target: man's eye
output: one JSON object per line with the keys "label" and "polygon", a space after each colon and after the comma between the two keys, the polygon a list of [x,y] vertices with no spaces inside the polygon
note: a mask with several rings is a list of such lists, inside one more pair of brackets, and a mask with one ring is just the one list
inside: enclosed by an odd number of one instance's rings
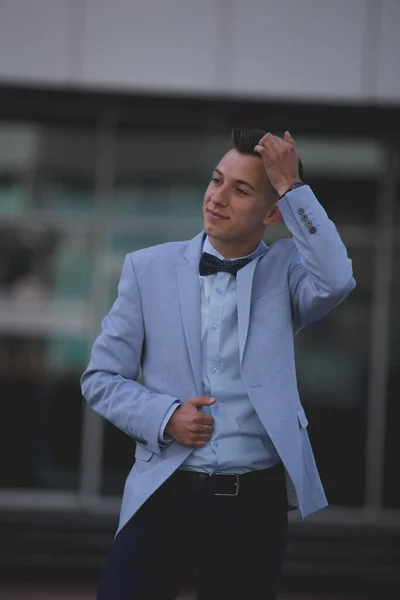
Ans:
{"label": "man's eye", "polygon": [[248,195],[248,194],[245,190],[238,188],[237,187],[237,192],[241,195]]}
{"label": "man's eye", "polygon": [[221,180],[218,178],[217,177],[213,177],[212,180],[214,183],[220,183]]}

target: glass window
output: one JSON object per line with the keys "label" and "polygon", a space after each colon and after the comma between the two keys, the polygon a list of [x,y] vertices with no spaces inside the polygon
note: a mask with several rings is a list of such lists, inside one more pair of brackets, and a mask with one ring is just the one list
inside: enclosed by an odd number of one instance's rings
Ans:
{"label": "glass window", "polygon": [[347,299],[323,319],[302,331],[296,339],[296,354],[300,395],[309,418],[309,434],[330,504],[362,506],[364,499],[364,481],[365,459],[367,378],[369,353],[369,329],[372,287],[370,271],[374,256],[373,249],[349,248],[349,254],[352,259],[357,286]]}
{"label": "glass window", "polygon": [[39,208],[62,215],[81,216],[93,211],[95,165],[96,161],[96,138],[94,129],[81,129],[45,125],[37,123],[0,122],[0,214],[23,215],[28,211]]}
{"label": "glass window", "polygon": [[101,489],[101,493],[105,495],[121,495],[123,491],[125,482],[134,462],[135,443],[133,439],[129,436],[107,421],[104,424],[104,437],[103,442],[104,446],[103,455],[103,473]]}
{"label": "glass window", "polygon": [[366,226],[371,228],[376,222],[376,214],[377,206],[376,199],[378,195],[379,184],[377,180],[371,177],[360,179],[355,177],[351,178],[338,178],[331,176],[310,174],[305,180],[312,188],[312,189],[323,205],[330,219],[332,219],[340,230],[342,225],[351,225],[354,227]]}
{"label": "glass window", "polygon": [[2,393],[2,412],[0,442],[3,455],[11,458],[2,462],[1,487],[24,487],[59,489],[77,489],[79,471],[82,403],[79,380],[87,361],[89,332],[87,315],[90,305],[92,238],[82,229],[44,225],[38,220],[16,222],[12,225],[0,222],[0,387]]}
{"label": "glass window", "polygon": [[[115,185],[113,200],[113,212],[117,215],[151,216],[154,226],[163,225],[161,235],[179,235],[179,224],[177,233],[170,233],[170,229],[176,219],[194,218],[198,222],[205,189],[211,177],[213,168],[220,158],[229,148],[229,136],[197,136],[192,133],[146,132],[136,132],[121,132],[118,137]],[[160,222],[155,221],[154,217],[159,215]],[[185,224],[181,221],[182,229]]]}
{"label": "glass window", "polygon": [[[20,488],[77,489],[80,455],[82,403],[79,382],[79,372],[76,365],[76,357],[71,358],[75,350],[82,355],[82,348],[87,346],[86,340],[77,336],[68,339],[63,357],[65,361],[60,361],[62,348],[61,340],[54,336],[0,333],[0,384],[2,403],[2,416],[0,424],[1,469],[0,486],[7,488]],[[54,359],[54,341],[57,341],[57,359]]]}
{"label": "glass window", "polygon": [[90,294],[92,268],[92,249],[93,237],[82,228],[62,228],[55,225],[45,225],[38,222],[16,222],[12,225],[0,223],[0,302],[10,301],[10,308],[17,310],[20,301],[29,312],[29,305],[39,307],[38,302],[42,307],[42,313],[46,303],[52,303],[52,311],[59,307],[66,311],[65,316],[72,313],[77,317],[77,305],[67,303],[78,301],[81,315]]}
{"label": "glass window", "polygon": [[[118,102],[77,97],[58,103],[51,98],[38,107],[46,96],[41,93],[33,104],[31,92],[6,110],[20,120],[0,121],[0,385],[3,403],[0,437],[2,456],[0,486],[78,490],[82,405],[79,378],[87,363],[93,331],[115,299],[124,256],[134,250],[159,243],[194,237],[202,227],[202,201],[214,166],[229,147],[229,129],[219,134],[227,123],[239,120],[255,123],[265,108],[243,104],[205,105],[174,99],[142,100],[133,98],[129,108]],[[303,331],[296,340],[299,387],[309,419],[310,437],[330,504],[360,506],[364,503],[366,407],[373,264],[378,202],[378,184],[387,167],[380,141],[344,135],[339,132],[332,136],[295,135],[306,179],[342,234],[354,264],[357,289],[326,318]],[[400,496],[393,479],[400,448],[397,427],[400,417],[397,398],[399,364],[398,265],[400,242],[398,237],[393,277],[389,372],[388,377],[384,501],[386,508],[400,508]],[[120,495],[134,456],[134,441],[104,419],[104,439],[102,493]],[[266,243],[290,235],[282,222],[266,232]],[[360,130],[343,108],[340,130]],[[95,120],[109,123],[108,136],[98,138]],[[281,120],[280,109],[271,105],[270,127]],[[309,114],[293,106],[292,117]],[[56,123],[59,114],[73,125]],[[40,115],[45,115],[49,122],[40,122]],[[98,162],[99,139],[102,163]],[[119,129],[112,129],[120,116]],[[23,115],[34,115],[29,122]]]}
{"label": "glass window", "polygon": [[82,408],[79,378],[87,360],[89,333],[87,319],[90,304],[93,245],[93,236],[89,235],[85,223],[73,218],[92,212],[96,153],[94,129],[55,126],[38,123],[0,121],[0,386],[2,394],[1,455],[10,459],[1,461],[1,487],[24,487],[58,489],[78,489]]}
{"label": "glass window", "polygon": [[349,138],[300,138],[297,142],[298,149],[304,166],[304,181],[310,185],[323,205],[329,216],[337,225],[348,224],[355,226],[373,226],[376,221],[378,182],[383,171],[385,158],[382,146],[373,140],[365,139],[361,140]]}
{"label": "glass window", "polygon": [[399,469],[398,462],[400,454],[400,438],[399,434],[400,414],[400,397],[399,393],[400,387],[400,313],[399,309],[400,301],[400,234],[397,238],[398,247],[396,247],[393,264],[392,295],[391,301],[390,326],[389,363],[387,398],[385,458],[384,499],[384,507],[400,509],[400,493],[397,476]]}
{"label": "glass window", "polygon": [[[392,261],[391,294],[391,300],[389,318],[389,346],[387,392],[386,397],[386,421],[385,450],[384,459],[385,463],[384,478],[383,503],[385,508],[392,509],[400,509],[400,493],[397,475],[399,470],[398,461],[400,454],[400,438],[399,434],[400,412],[399,391],[400,385],[400,257],[400,180],[398,177],[395,192],[395,213],[394,252]],[[395,156],[391,159],[396,160]]]}

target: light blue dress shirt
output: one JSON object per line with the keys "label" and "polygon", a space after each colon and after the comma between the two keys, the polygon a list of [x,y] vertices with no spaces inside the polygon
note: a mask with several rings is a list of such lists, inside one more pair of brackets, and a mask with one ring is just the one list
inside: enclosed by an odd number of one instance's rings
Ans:
{"label": "light blue dress shirt", "polygon": [[[271,467],[279,462],[279,457],[269,437],[257,415],[246,392],[241,378],[238,335],[237,296],[237,285],[235,277],[225,272],[219,272],[213,275],[200,276],[201,300],[201,338],[203,395],[215,398],[216,402],[212,406],[202,407],[202,411],[212,415],[214,419],[214,431],[210,440],[203,448],[195,448],[180,468],[209,473],[242,473]],[[168,436],[163,437],[165,427],[172,414],[179,404],[171,406],[165,417],[160,430],[160,442],[169,443]],[[214,249],[207,236],[202,250],[223,260],[222,255]],[[265,251],[261,245],[248,257],[254,259]]]}

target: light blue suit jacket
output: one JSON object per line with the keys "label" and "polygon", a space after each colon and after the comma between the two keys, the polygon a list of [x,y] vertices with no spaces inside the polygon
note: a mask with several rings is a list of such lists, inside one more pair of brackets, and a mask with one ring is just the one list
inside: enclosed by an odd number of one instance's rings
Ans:
{"label": "light blue suit jacket", "polygon": [[[81,380],[83,394],[93,409],[136,440],[136,460],[125,484],[118,532],[145,501],[185,460],[192,449],[174,442],[162,448],[159,444],[159,430],[167,410],[178,399],[184,402],[191,397],[203,395],[201,373],[199,262],[204,232],[189,241],[169,243],[137,251],[126,257],[119,286],[118,298],[102,323],[102,332],[94,343],[89,364]],[[326,506],[327,502],[315,462],[307,431],[307,419],[300,401],[296,381],[294,350],[294,335],[306,325],[320,319],[343,300],[355,286],[350,259],[336,229],[307,185],[287,194],[279,203],[282,216],[293,237],[275,242],[261,255],[237,273],[238,328],[242,379],[251,402],[270,437],[286,469],[289,506],[297,506],[302,518]],[[136,381],[141,365],[144,385]]]}

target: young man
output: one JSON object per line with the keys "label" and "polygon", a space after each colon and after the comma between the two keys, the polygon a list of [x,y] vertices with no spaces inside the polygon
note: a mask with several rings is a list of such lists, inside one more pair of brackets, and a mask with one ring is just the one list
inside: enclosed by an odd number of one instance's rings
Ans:
{"label": "young man", "polygon": [[[117,300],[103,322],[103,330],[94,345],[89,365],[82,377],[82,392],[92,408],[136,440],[136,459],[126,483],[117,535],[99,589],[98,600],[173,600],[196,565],[199,575],[198,600],[275,599],[283,557],[287,527],[287,511],[297,507],[302,518],[327,505],[307,433],[307,420],[297,392],[293,336],[306,325],[320,319],[343,300],[355,286],[351,262],[336,229],[310,189],[302,182],[295,142],[287,131],[283,138],[259,131],[235,129],[232,134],[232,147],[215,168],[203,202],[204,231],[190,241],[169,243],[131,253],[125,259]],[[282,217],[293,237],[266,246],[262,240],[266,228]],[[135,381],[142,366],[143,386]]]}

